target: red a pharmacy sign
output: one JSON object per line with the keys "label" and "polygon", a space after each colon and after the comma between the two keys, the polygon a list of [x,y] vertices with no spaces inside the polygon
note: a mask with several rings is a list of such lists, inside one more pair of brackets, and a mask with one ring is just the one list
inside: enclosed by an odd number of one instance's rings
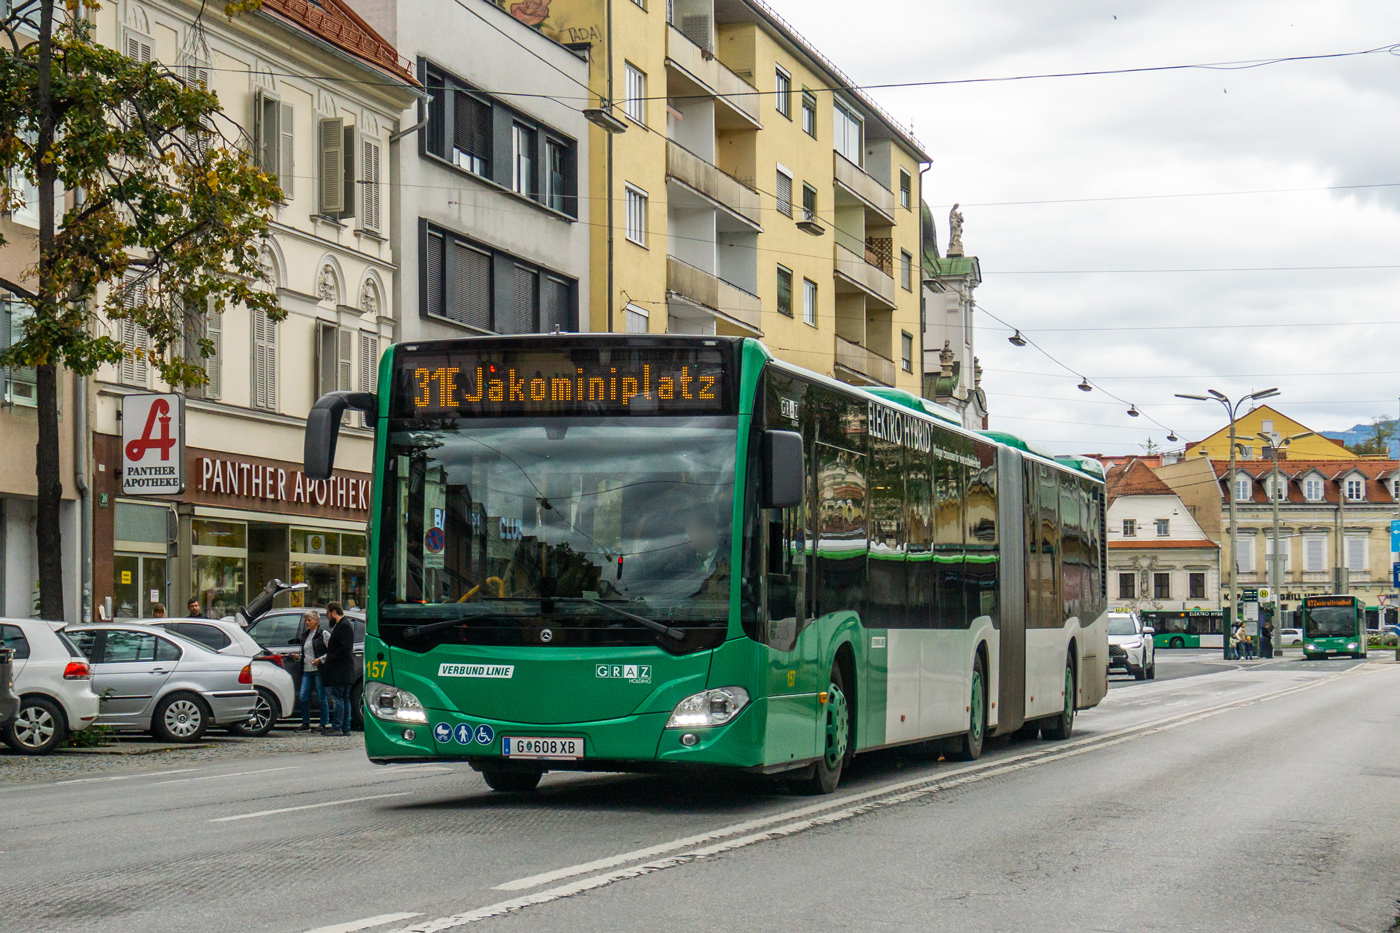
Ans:
{"label": "red a pharmacy sign", "polygon": [[122,398],[122,491],[124,495],[141,496],[180,495],[185,489],[184,396],[177,394],[133,394]]}

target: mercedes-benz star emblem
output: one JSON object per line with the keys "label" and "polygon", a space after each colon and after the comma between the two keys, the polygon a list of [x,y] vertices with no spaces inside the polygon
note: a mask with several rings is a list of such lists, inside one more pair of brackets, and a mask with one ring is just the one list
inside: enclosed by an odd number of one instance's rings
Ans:
{"label": "mercedes-benz star emblem", "polygon": [[541,631],[540,636],[541,641],[547,643],[552,641],[554,634],[551,629],[545,629]]}

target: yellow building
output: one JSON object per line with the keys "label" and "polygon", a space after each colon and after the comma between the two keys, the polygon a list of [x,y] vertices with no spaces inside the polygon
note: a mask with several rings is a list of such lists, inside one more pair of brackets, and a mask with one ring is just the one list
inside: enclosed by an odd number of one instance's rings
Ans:
{"label": "yellow building", "polygon": [[[1271,446],[1260,438],[1259,434],[1277,435],[1277,441],[1313,430],[1265,405],[1238,417],[1235,427],[1236,442],[1242,449],[1240,459],[1248,460],[1272,458]],[[1287,446],[1286,457],[1290,460],[1358,460],[1358,455],[1346,449],[1341,442],[1316,434],[1294,440]],[[1202,441],[1188,445],[1185,452],[1186,460],[1203,455],[1215,460],[1229,460],[1230,429],[1228,424]]]}
{"label": "yellow building", "polygon": [[591,321],[580,325],[595,331],[741,335],[759,337],[781,357],[854,384],[883,384],[921,392],[919,170],[929,159],[916,140],[860,92],[837,90],[853,84],[768,7],[756,0],[534,0],[503,5],[519,18],[589,57],[594,123],[590,143],[593,238]]}

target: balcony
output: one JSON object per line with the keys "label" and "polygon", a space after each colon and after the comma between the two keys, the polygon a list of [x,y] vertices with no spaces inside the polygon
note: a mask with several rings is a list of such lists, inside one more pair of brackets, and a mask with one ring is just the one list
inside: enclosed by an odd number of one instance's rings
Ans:
{"label": "balcony", "polygon": [[878,181],[839,153],[834,152],[834,177],[838,187],[838,193],[843,189],[870,210],[876,213],[892,226],[896,223],[896,196]]}
{"label": "balcony", "polygon": [[677,302],[696,308],[702,308],[712,317],[719,332],[761,337],[761,300],[756,296],[710,273],[689,264],[673,256],[668,256],[668,304]]}
{"label": "balcony", "polygon": [[835,269],[838,281],[838,292],[842,283],[852,286],[886,310],[897,308],[895,280],[878,263],[878,257],[867,247],[866,251],[871,253],[870,259],[858,254],[838,241],[835,245]]}
{"label": "balcony", "polygon": [[853,380],[844,377],[855,376],[857,385],[862,383],[889,386],[895,385],[896,374],[895,365],[893,361],[855,342],[835,336],[835,362],[837,369],[837,377],[849,382]]}
{"label": "balcony", "polygon": [[673,141],[667,141],[667,176],[686,186],[729,213],[751,225],[756,232],[761,230],[761,199],[758,193]]}
{"label": "balcony", "polygon": [[667,35],[667,64],[687,78],[703,92],[713,95],[740,122],[747,123],[754,129],[761,129],[759,102],[761,98],[756,88],[741,78],[718,60],[711,51],[702,50],[674,25],[669,25]]}

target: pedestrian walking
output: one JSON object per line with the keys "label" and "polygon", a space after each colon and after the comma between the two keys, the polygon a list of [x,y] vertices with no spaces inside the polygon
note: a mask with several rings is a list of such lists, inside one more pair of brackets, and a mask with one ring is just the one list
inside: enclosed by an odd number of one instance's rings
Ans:
{"label": "pedestrian walking", "polygon": [[1261,628],[1260,641],[1260,654],[1262,658],[1268,659],[1272,659],[1274,652],[1273,641],[1274,625],[1270,622],[1265,622]]}
{"label": "pedestrian walking", "polygon": [[1243,622],[1238,622],[1235,627],[1232,634],[1232,642],[1233,652],[1232,659],[1243,659],[1244,644],[1246,636]]}
{"label": "pedestrian walking", "polygon": [[332,601],[327,604],[326,614],[330,624],[330,629],[326,652],[322,658],[319,667],[331,708],[331,718],[329,734],[350,735],[350,696],[354,674],[354,639],[353,626],[346,621],[340,603]]}
{"label": "pedestrian walking", "polygon": [[310,731],[310,699],[314,690],[319,707],[319,728],[322,733],[329,732],[330,709],[320,667],[329,645],[329,633],[320,626],[320,613],[311,609],[304,616],[305,637],[302,646],[302,670],[298,701],[301,711],[302,723],[299,731]]}
{"label": "pedestrian walking", "polygon": [[187,618],[196,619],[201,619],[205,618],[198,598],[190,598],[187,604]]}

